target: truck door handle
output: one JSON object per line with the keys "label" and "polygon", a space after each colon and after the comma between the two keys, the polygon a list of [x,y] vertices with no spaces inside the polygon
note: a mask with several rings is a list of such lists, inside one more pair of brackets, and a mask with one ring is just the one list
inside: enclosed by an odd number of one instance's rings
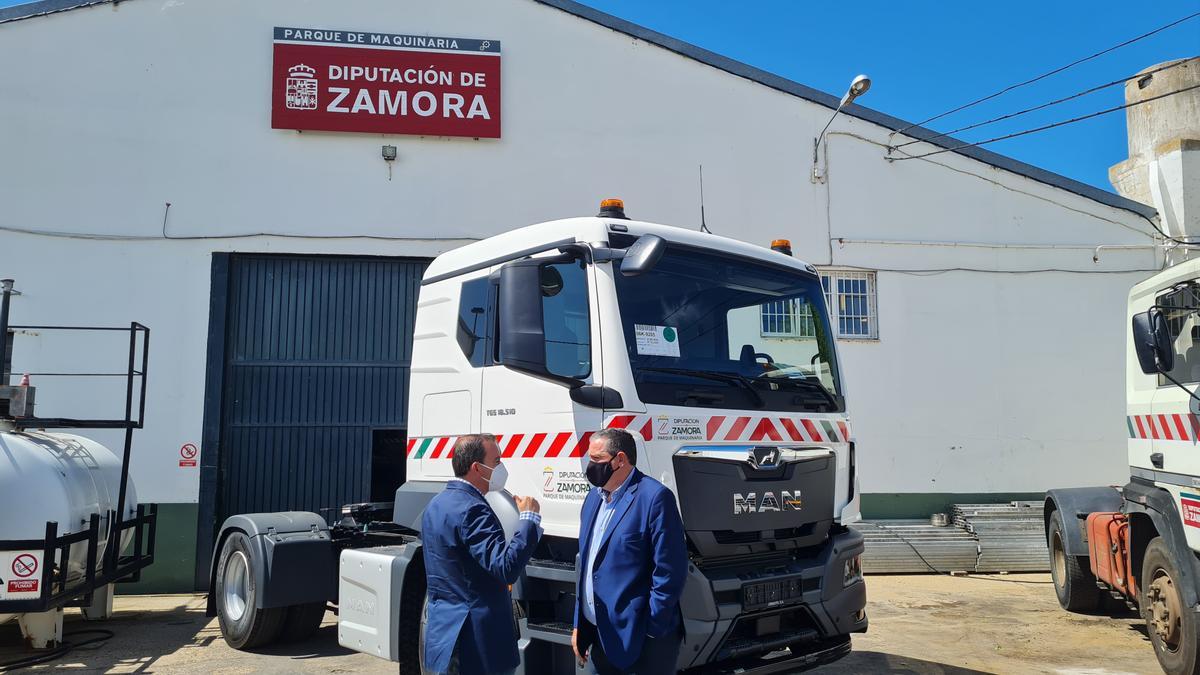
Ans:
{"label": "truck door handle", "polygon": [[1150,457],[1151,462],[1154,467],[1158,469],[1163,469],[1163,453],[1153,453]]}

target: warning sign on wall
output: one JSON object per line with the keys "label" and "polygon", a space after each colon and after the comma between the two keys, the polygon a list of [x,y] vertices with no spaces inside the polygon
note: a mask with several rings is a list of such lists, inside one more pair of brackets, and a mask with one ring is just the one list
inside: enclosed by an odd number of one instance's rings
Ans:
{"label": "warning sign on wall", "polygon": [[43,553],[39,551],[10,551],[0,553],[0,600],[12,600],[31,599],[39,597],[41,576],[42,558]]}
{"label": "warning sign on wall", "polygon": [[179,465],[181,467],[193,467],[197,466],[198,447],[191,443],[186,443],[181,447]]}
{"label": "warning sign on wall", "polygon": [[272,87],[272,128],[307,130],[500,138],[500,42],[495,40],[283,27],[274,28]]}

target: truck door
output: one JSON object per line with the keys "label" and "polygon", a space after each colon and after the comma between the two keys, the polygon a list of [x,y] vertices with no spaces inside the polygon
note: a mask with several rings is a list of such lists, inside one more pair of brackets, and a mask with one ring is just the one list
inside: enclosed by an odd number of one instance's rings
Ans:
{"label": "truck door", "polygon": [[[576,536],[579,508],[590,487],[583,473],[582,460],[588,435],[602,426],[602,410],[573,402],[569,385],[502,365],[494,365],[483,369],[481,432],[496,434],[509,475],[507,488],[512,494],[533,496],[540,501],[545,531],[558,536]],[[552,375],[597,384],[603,381],[598,334],[599,326],[596,317],[596,283],[594,269],[580,261],[563,261],[545,265],[542,271],[542,319],[547,369]],[[497,326],[505,320],[505,306],[496,294]],[[504,344],[494,344],[493,358],[503,362]],[[492,280],[498,284],[500,273],[493,273]]]}
{"label": "truck door", "polygon": [[1153,412],[1149,419],[1132,419],[1132,436],[1139,436],[1139,421],[1142,432],[1150,436],[1153,453],[1146,464],[1134,463],[1138,458],[1131,452],[1131,465],[1137,474],[1139,465],[1156,472],[1154,481],[1175,495],[1189,543],[1195,549],[1200,549],[1200,416],[1200,403],[1189,394],[1200,388],[1200,281],[1190,280],[1158,293],[1154,304],[1164,313],[1174,349],[1174,364],[1168,375],[1184,386],[1178,386],[1163,375],[1151,375],[1157,383],[1152,406]]}
{"label": "truck door", "polygon": [[415,342],[419,348],[414,354],[414,377],[409,394],[419,404],[411,408],[420,415],[416,444],[411,455],[420,461],[420,476],[426,478],[449,477],[453,475],[450,459],[453,444],[458,436],[479,431],[482,376],[487,360],[489,300],[493,292],[487,269],[431,285],[422,293]]}

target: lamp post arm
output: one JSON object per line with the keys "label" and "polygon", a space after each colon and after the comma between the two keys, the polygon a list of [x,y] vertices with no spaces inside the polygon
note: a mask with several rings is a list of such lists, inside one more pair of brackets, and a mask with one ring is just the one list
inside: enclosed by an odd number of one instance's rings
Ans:
{"label": "lamp post arm", "polygon": [[813,165],[816,166],[818,162],[818,151],[821,140],[832,123],[832,122],[841,111],[845,104],[841,103],[835,110],[833,114],[829,119],[824,127],[814,141],[813,158]]}

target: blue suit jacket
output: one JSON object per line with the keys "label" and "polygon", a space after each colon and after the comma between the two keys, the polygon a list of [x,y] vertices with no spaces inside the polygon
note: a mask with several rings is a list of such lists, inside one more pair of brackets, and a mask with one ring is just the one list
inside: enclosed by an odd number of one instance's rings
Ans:
{"label": "blue suit jacket", "polygon": [[[638,660],[646,636],[662,637],[680,629],[679,600],[687,578],[688,558],[682,522],[673,493],[659,482],[635,469],[627,488],[618,503],[602,539],[593,569],[597,639],[609,661],[619,669],[628,669]],[[594,521],[598,514],[602,496],[597,488],[587,495],[581,511],[579,575],[585,574]],[[583,584],[578,580],[575,614],[575,628],[588,623],[583,614]],[[581,650],[590,645],[590,637],[580,630]]]}
{"label": "blue suit jacket", "polygon": [[432,499],[423,513],[421,533],[427,578],[428,608],[425,649],[425,668],[437,672],[446,672],[457,642],[460,670],[465,675],[512,670],[519,664],[509,586],[520,576],[538,541],[538,528],[531,520],[521,520],[511,542],[507,541],[499,521],[485,499],[471,485],[451,480],[443,492]]}

